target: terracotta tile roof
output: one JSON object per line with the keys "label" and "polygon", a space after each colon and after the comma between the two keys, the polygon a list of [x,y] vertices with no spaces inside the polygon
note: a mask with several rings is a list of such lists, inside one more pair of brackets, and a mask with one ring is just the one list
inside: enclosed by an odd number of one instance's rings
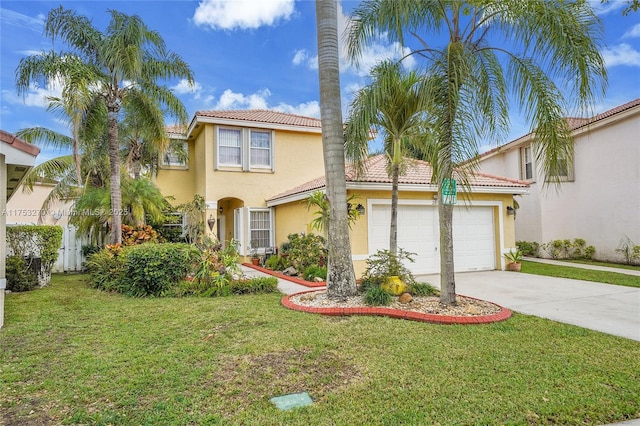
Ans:
{"label": "terracotta tile roof", "polygon": [[[347,185],[361,183],[378,183],[391,184],[392,182],[387,172],[387,163],[385,155],[378,155],[369,158],[365,165],[365,171],[358,177],[354,168],[350,165],[347,166],[346,175]],[[432,169],[428,162],[417,160],[408,160],[409,162],[403,175],[399,177],[399,184],[406,184],[427,185],[431,183]],[[476,172],[470,177],[470,186],[477,187],[508,188],[516,188],[520,189],[529,187],[528,182]],[[323,176],[311,181],[269,198],[267,201],[272,201],[323,188],[325,187],[325,177]]]}
{"label": "terracotta tile roof", "polygon": [[[589,126],[601,120],[625,111],[634,107],[640,106],[640,98],[636,99],[589,118],[567,117],[566,119],[569,125],[570,130],[573,131],[586,126]],[[485,152],[479,155],[479,159],[485,157],[502,150],[506,146],[514,144],[518,141],[531,135],[533,133],[529,133],[514,140]]]}
{"label": "terracotta tile roof", "polygon": [[175,134],[182,134],[184,135],[188,129],[184,126],[178,125],[167,125],[169,126],[165,126],[165,131],[166,133]]}
{"label": "terracotta tile roof", "polygon": [[640,98],[636,99],[611,109],[587,119],[583,118],[569,118],[567,119],[569,123],[571,130],[575,130],[586,125],[591,124],[603,119],[610,117],[627,110],[640,105]]}
{"label": "terracotta tile roof", "polygon": [[37,146],[26,142],[14,135],[10,133],[0,129],[0,140],[5,143],[9,144],[15,148],[27,153],[33,156],[37,156],[41,150]]}
{"label": "terracotta tile roof", "polygon": [[275,124],[293,126],[321,128],[321,120],[317,118],[303,116],[268,110],[223,110],[201,111],[196,112],[196,117],[206,117],[235,120],[244,121]]}

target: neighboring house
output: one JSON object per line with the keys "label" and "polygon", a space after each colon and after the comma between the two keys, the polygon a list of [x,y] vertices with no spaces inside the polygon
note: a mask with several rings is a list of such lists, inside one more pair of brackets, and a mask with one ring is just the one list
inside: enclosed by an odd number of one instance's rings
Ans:
{"label": "neighboring house", "polygon": [[[314,211],[307,211],[304,200],[312,191],[325,189],[324,171],[320,120],[272,111],[246,110],[242,111],[198,111],[183,135],[171,128],[170,137],[188,150],[188,162],[182,164],[174,157],[171,162],[165,158],[157,177],[157,183],[164,196],[174,196],[177,203],[189,202],[197,194],[203,196],[207,205],[205,217],[217,219],[211,235],[218,236],[223,243],[237,239],[241,255],[248,255],[252,241],[262,253],[265,248],[280,246],[290,233],[310,232]],[[465,194],[459,193],[454,215],[454,246],[456,271],[503,269],[504,264],[502,255],[515,245],[513,216],[507,208],[513,207],[513,194],[527,194],[528,183],[489,175],[477,174],[472,178],[468,204],[464,200]],[[414,161],[400,179],[399,208],[399,247],[417,254],[416,261],[410,268],[416,273],[437,273],[440,267],[437,204],[437,185],[431,184],[431,168],[427,163]],[[351,237],[354,263],[358,276],[365,270],[365,260],[379,249],[388,249],[390,216],[391,181],[387,174],[385,156],[370,157],[364,175],[357,178],[351,169],[347,174],[348,195],[357,194],[356,202],[364,207],[364,214],[352,225]]]}
{"label": "neighboring house", "polygon": [[[525,182],[477,173],[470,180],[470,194],[458,184],[458,200],[454,212],[453,236],[454,240],[454,264],[456,272],[502,269],[504,264],[503,254],[515,247],[513,216],[508,208],[513,207],[513,194],[525,194],[529,189]],[[439,273],[440,269],[439,230],[437,185],[431,183],[432,170],[429,164],[418,160],[410,160],[405,174],[399,178],[398,234],[398,247],[415,254],[415,263],[406,266],[415,274]],[[346,180],[348,196],[355,195],[354,203],[362,204],[364,211],[352,226],[351,235],[352,255],[357,276],[361,275],[366,267],[366,259],[378,250],[389,249],[391,181],[387,173],[387,160],[385,155],[376,155],[367,160],[364,173],[358,177],[351,166],[347,168]],[[307,212],[304,201],[311,192],[325,189],[325,177],[321,177],[267,199],[267,205],[275,210],[276,241],[285,241],[289,233],[310,231],[310,223],[313,219],[313,211]]]}
{"label": "neighboring house", "polygon": [[6,211],[6,226],[15,225],[40,224],[47,225],[57,225],[63,227],[63,237],[58,258],[52,269],[53,272],[60,272],[81,271],[84,259],[82,255],[82,246],[84,239],[77,235],[76,227],[68,223],[73,206],[73,201],[61,201],[52,204],[45,210],[41,207],[55,185],[47,183],[37,183],[33,185],[32,190],[27,190],[22,184],[12,198],[7,202]]}
{"label": "neighboring house", "polygon": [[27,173],[35,164],[35,158],[41,150],[35,146],[27,143],[13,135],[0,129],[0,225],[0,329],[3,325],[4,321],[4,299],[6,284],[6,211],[7,201],[11,199],[23,178]]}
{"label": "neighboring house", "polygon": [[480,171],[527,181],[531,186],[530,195],[516,198],[520,207],[517,212],[516,229],[516,240],[544,243],[558,239],[585,238],[587,245],[596,246],[596,258],[604,260],[622,260],[615,251],[622,239],[628,237],[636,244],[640,244],[640,98],[588,119],[568,118],[574,139],[574,156],[564,160],[561,170],[556,171],[563,182],[558,186],[544,184],[547,180],[536,162],[534,134],[528,134],[481,155],[480,160]]}
{"label": "neighboring house", "polygon": [[263,110],[238,110],[234,111],[200,111],[196,113],[185,133],[177,133],[179,129],[171,128],[169,134],[173,144],[180,143],[187,152],[188,162],[180,162],[176,155],[170,155],[162,159],[156,182],[164,196],[174,196],[176,205],[191,201],[197,193],[206,200],[206,220],[213,219],[217,220],[212,232],[224,244],[235,238],[239,243],[240,253],[248,255],[252,241],[261,250],[279,244],[274,235],[275,223],[273,210],[267,206],[265,200],[271,196],[288,188],[299,185],[324,173],[321,130],[321,124],[319,119]]}

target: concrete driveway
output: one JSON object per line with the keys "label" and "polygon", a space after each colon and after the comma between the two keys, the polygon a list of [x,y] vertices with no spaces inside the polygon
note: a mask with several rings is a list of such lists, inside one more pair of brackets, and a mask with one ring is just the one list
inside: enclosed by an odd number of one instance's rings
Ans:
{"label": "concrete driveway", "polygon": [[[569,279],[501,271],[456,273],[456,293],[493,302],[515,311],[549,319],[640,341],[640,288],[636,288]],[[422,275],[416,278],[439,287],[440,275]]]}

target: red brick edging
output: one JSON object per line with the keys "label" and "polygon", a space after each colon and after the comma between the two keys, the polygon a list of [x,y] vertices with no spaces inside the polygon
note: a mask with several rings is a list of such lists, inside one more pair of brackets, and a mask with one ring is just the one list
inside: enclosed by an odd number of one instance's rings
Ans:
{"label": "red brick edging", "polygon": [[276,277],[282,279],[301,285],[308,287],[314,288],[319,287],[325,287],[327,282],[311,282],[298,278],[285,275],[279,272],[268,269],[248,263],[243,263],[243,266],[249,267],[259,271]]}
{"label": "red brick edging", "polygon": [[[496,305],[501,308],[500,312],[488,315],[466,316],[451,316],[431,314],[396,309],[385,307],[360,307],[348,308],[344,307],[324,308],[304,306],[293,303],[290,299],[292,296],[314,292],[319,290],[312,290],[284,296],[281,300],[282,305],[290,309],[311,313],[333,316],[358,315],[362,315],[385,316],[393,318],[441,324],[484,324],[503,321],[511,317],[512,313],[509,309]],[[475,299],[467,296],[463,296],[471,299]]]}

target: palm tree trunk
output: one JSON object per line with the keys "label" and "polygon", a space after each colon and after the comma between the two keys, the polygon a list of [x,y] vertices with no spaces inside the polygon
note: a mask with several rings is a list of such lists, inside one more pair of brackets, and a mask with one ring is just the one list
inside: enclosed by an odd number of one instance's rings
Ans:
{"label": "palm tree trunk", "polygon": [[344,299],[356,293],[355,275],[352,262],[347,213],[347,197],[345,175],[345,160],[339,72],[339,56],[337,22],[337,0],[316,0],[316,15],[318,46],[318,57],[320,92],[320,99],[324,161],[325,165],[326,189],[330,207],[330,217],[328,229],[328,250],[327,296],[332,299]]}
{"label": "palm tree trunk", "polygon": [[117,107],[108,106],[108,137],[109,151],[110,173],[111,209],[111,221],[110,240],[111,244],[119,244],[122,240],[121,235],[122,215],[121,217],[122,207],[122,202],[120,182],[120,160],[117,111]]}
{"label": "palm tree trunk", "polygon": [[393,164],[392,169],[392,180],[391,203],[390,237],[390,242],[389,249],[392,254],[396,256],[398,249],[397,244],[397,240],[398,218],[397,220],[398,212],[398,196],[399,164]]}
{"label": "palm tree trunk", "polygon": [[441,293],[440,300],[443,305],[455,305],[456,301],[455,279],[454,266],[453,237],[453,205],[445,205],[441,194],[438,206],[440,238],[440,269]]}

